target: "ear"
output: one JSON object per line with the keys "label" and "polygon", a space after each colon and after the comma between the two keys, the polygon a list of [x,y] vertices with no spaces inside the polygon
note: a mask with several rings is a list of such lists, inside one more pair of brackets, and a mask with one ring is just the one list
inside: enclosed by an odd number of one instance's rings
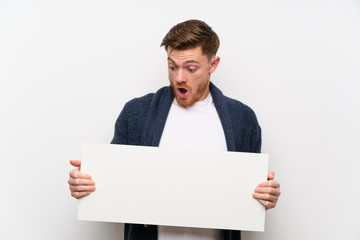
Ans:
{"label": "ear", "polygon": [[216,70],[218,65],[220,61],[220,57],[218,56],[214,57],[210,60],[210,66],[209,73],[212,74]]}

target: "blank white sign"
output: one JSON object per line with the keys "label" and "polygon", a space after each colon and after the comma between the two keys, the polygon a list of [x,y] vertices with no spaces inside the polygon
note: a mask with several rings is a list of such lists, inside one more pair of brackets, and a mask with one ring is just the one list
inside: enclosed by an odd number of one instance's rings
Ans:
{"label": "blank white sign", "polygon": [[264,231],[265,217],[265,209],[259,202],[252,198],[252,194],[257,185],[267,179],[268,155],[264,154],[212,151],[201,151],[105,144],[85,143],[83,146],[82,171],[90,174],[96,183],[97,190],[90,195],[79,200],[78,211],[78,219],[82,220],[179,226],[220,229],[226,229],[256,231]]}

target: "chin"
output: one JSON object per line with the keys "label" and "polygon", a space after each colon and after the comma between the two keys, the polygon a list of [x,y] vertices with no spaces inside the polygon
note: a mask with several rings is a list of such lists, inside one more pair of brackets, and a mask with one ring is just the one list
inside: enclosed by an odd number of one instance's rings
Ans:
{"label": "chin", "polygon": [[183,107],[189,107],[193,105],[196,101],[196,99],[194,102],[194,99],[188,99],[184,100],[180,99],[177,97],[175,97],[178,104]]}

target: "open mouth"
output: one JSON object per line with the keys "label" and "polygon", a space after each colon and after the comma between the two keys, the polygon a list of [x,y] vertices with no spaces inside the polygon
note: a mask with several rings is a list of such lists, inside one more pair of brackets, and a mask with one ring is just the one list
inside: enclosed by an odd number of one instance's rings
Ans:
{"label": "open mouth", "polygon": [[187,93],[188,95],[188,90],[187,89],[178,87],[177,90],[177,94],[178,92],[179,97],[183,98],[186,97]]}

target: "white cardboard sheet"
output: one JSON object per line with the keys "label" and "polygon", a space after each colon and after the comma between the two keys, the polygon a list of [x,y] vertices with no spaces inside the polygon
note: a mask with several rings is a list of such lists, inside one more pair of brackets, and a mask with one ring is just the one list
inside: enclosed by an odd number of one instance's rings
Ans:
{"label": "white cardboard sheet", "polygon": [[224,229],[255,231],[264,231],[265,217],[265,209],[259,202],[252,198],[252,194],[257,185],[267,179],[268,155],[263,154],[213,151],[199,151],[107,144],[83,143],[82,171],[90,174],[96,183],[97,190],[90,195],[79,200],[78,211],[78,219],[81,220],[132,223]]}

